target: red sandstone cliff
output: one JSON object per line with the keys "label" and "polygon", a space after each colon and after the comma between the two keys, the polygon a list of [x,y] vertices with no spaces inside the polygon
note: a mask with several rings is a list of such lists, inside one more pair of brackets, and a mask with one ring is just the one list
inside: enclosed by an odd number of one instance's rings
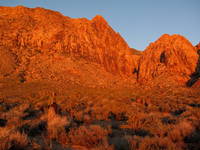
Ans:
{"label": "red sandstone cliff", "polygon": [[27,80],[49,79],[54,80],[64,80],[72,78],[81,79],[84,84],[86,80],[96,82],[105,78],[109,80],[113,80],[113,74],[123,76],[127,76],[133,79],[138,79],[138,81],[151,81],[162,76],[165,79],[180,80],[184,82],[189,79],[191,74],[194,73],[198,63],[198,54],[193,45],[185,38],[179,35],[173,35],[171,36],[166,34],[161,37],[155,42],[149,45],[143,53],[130,48],[123,38],[110,27],[103,17],[98,15],[91,20],[85,18],[75,19],[64,16],[57,12],[40,8],[33,9],[19,6],[17,7],[0,7],[0,55],[2,58],[0,61],[0,77],[6,77],[14,74],[18,74],[22,81]]}
{"label": "red sandstone cliff", "polygon": [[[39,78],[41,72],[47,69],[47,73],[50,69],[52,74],[62,73],[64,66],[65,65],[69,64],[63,59],[71,57],[78,59],[82,59],[99,64],[105,68],[108,71],[114,74],[131,75],[134,69],[137,68],[137,63],[140,56],[139,55],[135,55],[131,52],[129,47],[122,37],[111,28],[105,20],[104,18],[98,15],[91,20],[83,18],[77,19],[73,19],[64,16],[57,12],[40,8],[31,9],[20,6],[17,7],[0,7],[0,12],[1,16],[0,21],[0,44],[4,49],[2,53],[6,53],[1,55],[13,55],[15,56],[16,66],[15,70],[19,72],[25,72],[27,78]],[[9,63],[8,70],[8,74],[13,69],[14,69],[11,56],[6,56],[5,60]],[[60,68],[52,68],[52,64],[60,65]],[[9,54],[4,51],[9,51]]]}

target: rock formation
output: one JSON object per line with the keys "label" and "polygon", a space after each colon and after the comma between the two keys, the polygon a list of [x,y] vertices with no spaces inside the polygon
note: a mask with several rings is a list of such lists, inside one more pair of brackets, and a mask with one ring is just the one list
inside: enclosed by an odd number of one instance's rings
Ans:
{"label": "rock formation", "polygon": [[171,36],[167,34],[165,34],[159,38],[156,42],[150,44],[143,53],[143,54],[139,61],[139,80],[144,81],[150,80],[162,75],[166,78],[167,77],[175,75],[176,76],[183,77],[178,79],[185,81],[190,78],[189,77],[195,70],[197,63],[198,59],[198,55],[195,49],[191,43],[185,38],[183,36],[177,35],[173,35]]}
{"label": "rock formation", "polygon": [[[65,58],[71,58],[82,59],[99,64],[109,72],[114,74],[131,75],[135,68],[138,68],[137,63],[140,56],[131,52],[128,45],[120,35],[121,34],[115,32],[108,24],[103,17],[98,15],[91,20],[83,18],[77,19],[73,19],[64,16],[57,12],[40,8],[35,8],[33,9],[20,6],[16,7],[0,7],[0,12],[1,16],[0,21],[0,45],[12,54],[16,55],[17,65],[16,72],[25,72],[27,78],[32,78],[37,79],[46,68],[49,68],[45,71],[50,71],[52,75],[62,73],[63,70],[68,63]],[[8,59],[10,65],[9,70],[12,68],[10,57]],[[55,69],[55,64],[60,67]],[[54,68],[51,68],[53,64]]]}
{"label": "rock formation", "polygon": [[[0,61],[0,77],[7,77],[17,73],[21,81],[28,81],[44,79],[57,80],[64,80],[74,78],[82,80],[83,83],[90,80],[93,82],[97,82],[106,78],[110,81],[116,76],[120,77],[128,77],[143,82],[152,81],[156,78],[162,76],[165,78],[175,76],[183,82],[186,82],[195,71],[197,67],[198,57],[197,51],[187,39],[179,35],[173,35],[171,36],[166,34],[161,37],[155,42],[149,45],[144,52],[137,51],[136,49],[130,48],[123,38],[111,28],[104,18],[98,15],[91,20],[84,18],[74,19],[64,16],[58,12],[53,11],[41,8],[28,8],[21,6],[16,7],[0,7],[0,55],[2,58]],[[200,45],[197,46],[197,50]]]}

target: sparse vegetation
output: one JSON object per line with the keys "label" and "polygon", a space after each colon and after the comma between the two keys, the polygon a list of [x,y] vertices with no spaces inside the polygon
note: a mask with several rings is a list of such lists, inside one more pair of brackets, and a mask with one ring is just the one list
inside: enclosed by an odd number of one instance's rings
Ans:
{"label": "sparse vegetation", "polygon": [[7,128],[0,128],[0,150],[5,150],[18,149],[25,150],[28,145],[28,139],[26,135],[24,134],[22,134],[14,129],[12,129],[5,127]]}
{"label": "sparse vegetation", "polygon": [[[132,89],[126,89],[126,93],[122,91],[125,89],[116,90],[111,92],[116,92],[114,97],[110,98],[110,93],[108,89],[104,91],[101,89],[104,98],[99,97],[99,90],[87,89],[87,91],[91,90],[91,93],[84,92],[83,88],[77,86],[78,98],[76,95],[77,93],[67,88],[58,94],[52,94],[51,89],[49,85],[42,88],[31,91],[22,97],[14,98],[5,98],[14,93],[12,91],[5,93],[1,93],[1,97],[4,98],[0,105],[2,111],[0,115],[1,131],[1,142],[2,140],[1,150],[7,150],[13,147],[26,148],[30,148],[40,149],[45,147],[51,149],[55,147],[63,147],[75,149],[114,150],[119,150],[123,149],[128,150],[153,150],[160,149],[164,150],[191,149],[198,146],[200,115],[198,106],[199,102],[198,98],[199,94],[198,90],[185,88],[174,89],[173,93],[171,93],[172,89],[166,89],[162,96],[158,90],[156,92],[151,90],[134,92],[135,101],[131,101],[132,93]],[[97,98],[88,98],[92,95]],[[26,83],[23,83],[23,86],[27,86]],[[66,96],[65,91],[68,91]],[[52,100],[55,103],[52,105]],[[143,92],[148,94],[143,94]],[[23,95],[23,93],[18,94]]]}

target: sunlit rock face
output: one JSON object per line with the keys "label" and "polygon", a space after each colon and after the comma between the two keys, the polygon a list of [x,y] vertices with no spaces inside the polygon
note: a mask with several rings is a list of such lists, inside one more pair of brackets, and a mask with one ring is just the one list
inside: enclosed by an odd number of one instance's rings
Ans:
{"label": "sunlit rock face", "polygon": [[198,57],[198,56],[197,52],[193,46],[187,39],[182,36],[178,35],[173,35],[171,36],[167,34],[162,35],[158,40],[153,43],[150,44],[143,53],[143,54],[139,61],[139,80],[142,81],[146,81],[151,80],[158,77],[162,75],[162,76],[167,77],[176,75],[176,80],[177,79],[184,82],[189,79],[190,75],[194,72],[197,65]]}
{"label": "sunlit rock face", "polygon": [[73,78],[80,79],[85,82],[90,80],[92,83],[107,79],[105,82],[113,80],[113,76],[120,76],[120,80],[124,77],[128,77],[140,82],[153,81],[157,78],[161,82],[160,75],[165,79],[169,78],[177,81],[186,82],[195,71],[198,63],[198,57],[197,50],[200,46],[200,44],[195,47],[185,38],[179,35],[173,35],[171,36],[166,34],[162,36],[156,41],[148,46],[143,53],[129,47],[123,38],[113,30],[102,16],[98,15],[91,20],[84,18],[74,19],[64,16],[58,12],[53,11],[41,8],[28,8],[21,6],[16,7],[0,7],[0,55],[2,59],[0,61],[0,77],[7,77],[17,73],[23,80],[29,81],[41,79],[60,80],[64,80]]}
{"label": "sunlit rock face", "polygon": [[[19,6],[17,7],[0,7],[0,45],[2,46],[1,50],[2,56],[6,57],[4,62],[8,62],[7,72],[10,73],[14,69],[18,72],[24,72],[29,79],[33,78],[35,79],[40,77],[42,72],[45,70],[54,74],[62,73],[65,69],[65,65],[71,65],[67,62],[66,58],[82,59],[99,64],[112,74],[116,74],[128,76],[132,75],[135,68],[138,68],[138,60],[140,55],[135,55],[130,49],[128,45],[120,35],[121,34],[115,32],[108,24],[103,17],[98,15],[91,20],[85,18],[75,19],[63,16],[63,15],[57,12],[40,8],[35,8],[33,9]],[[13,67],[15,63],[17,67]]]}

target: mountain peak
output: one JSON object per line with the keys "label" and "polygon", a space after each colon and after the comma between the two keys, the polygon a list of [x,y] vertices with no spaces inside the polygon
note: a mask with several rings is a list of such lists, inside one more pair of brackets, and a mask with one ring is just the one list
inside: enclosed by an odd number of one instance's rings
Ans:
{"label": "mountain peak", "polygon": [[161,41],[165,42],[169,41],[168,42],[170,41],[173,42],[174,40],[178,40],[184,42],[191,43],[183,36],[178,34],[174,34],[170,35],[168,34],[164,34],[161,36],[160,37],[157,41],[161,42],[159,41],[163,42]]}
{"label": "mountain peak", "polygon": [[97,15],[91,19],[93,20],[91,21],[95,22],[106,23],[107,25],[107,22],[104,18],[104,17],[100,15]]}
{"label": "mountain peak", "polygon": [[26,7],[22,5],[18,5],[17,7],[16,5],[16,8],[21,9],[25,9]]}
{"label": "mountain peak", "polygon": [[161,35],[159,39],[165,39],[170,37],[170,35],[168,34],[164,34],[162,35]]}

